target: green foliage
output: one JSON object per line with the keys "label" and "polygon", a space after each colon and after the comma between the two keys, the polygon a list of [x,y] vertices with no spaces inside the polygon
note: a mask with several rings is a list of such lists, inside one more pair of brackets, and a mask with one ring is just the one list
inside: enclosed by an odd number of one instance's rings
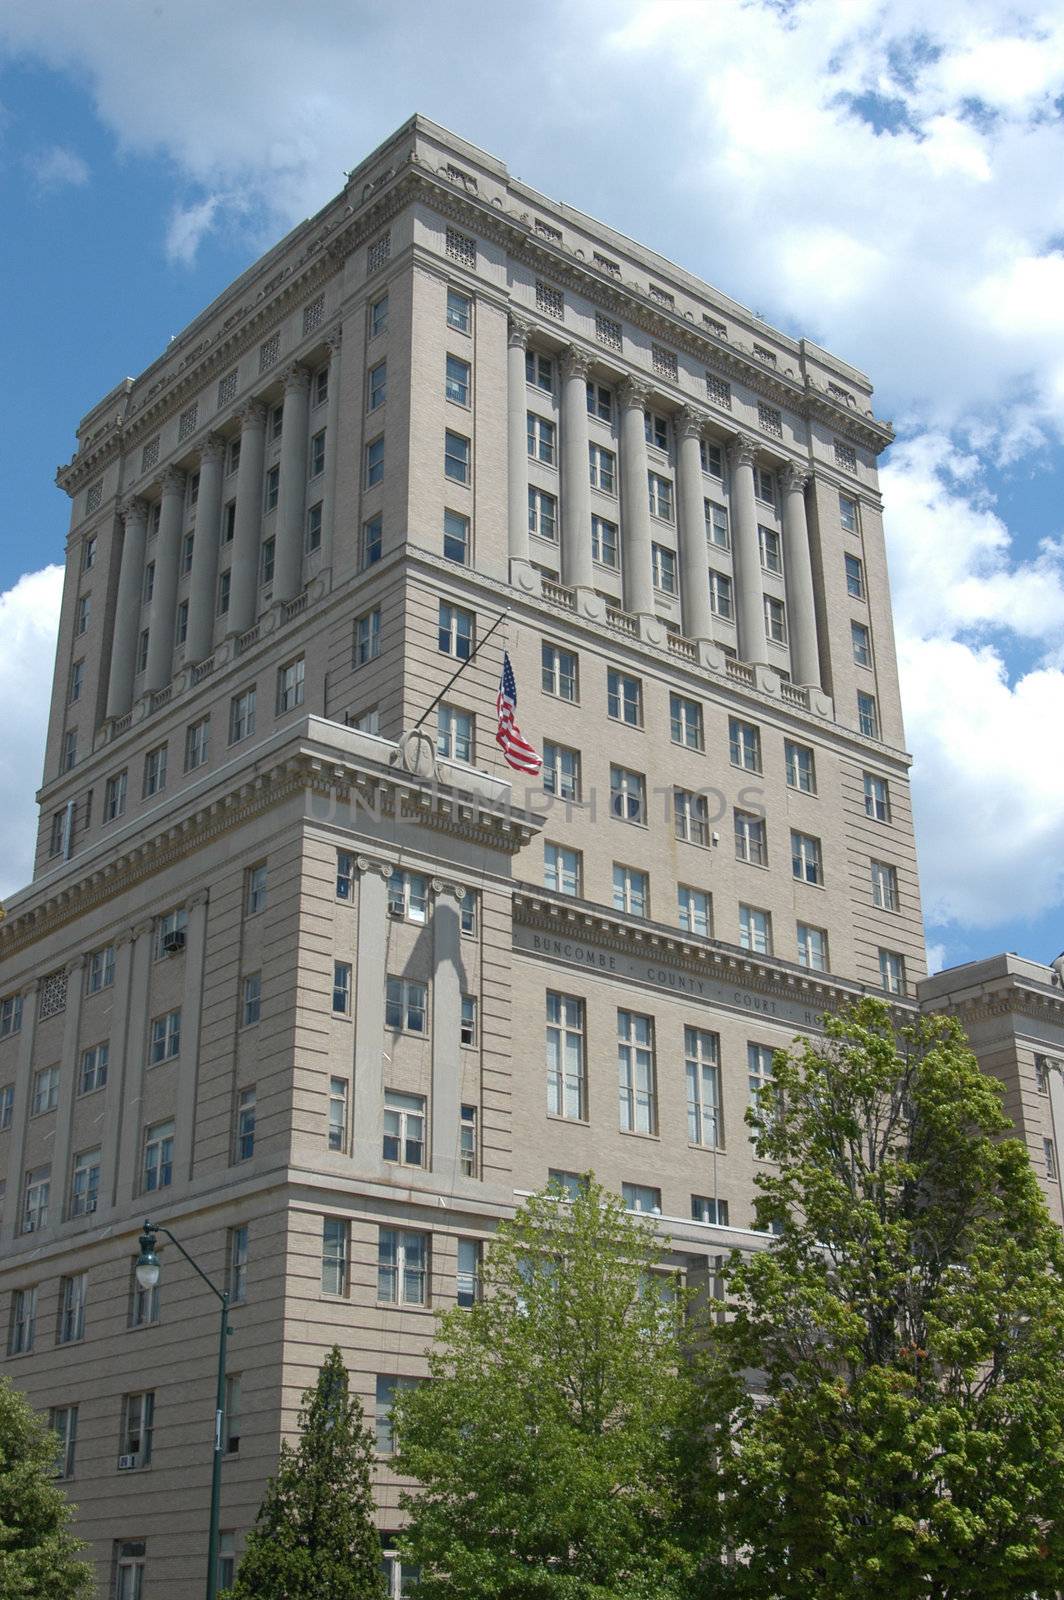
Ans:
{"label": "green foliage", "polygon": [[420,1600],[687,1600],[696,1563],[691,1535],[707,1526],[715,1505],[699,1472],[706,1442],[693,1431],[696,1364],[683,1362],[684,1299],[672,1279],[655,1271],[659,1263],[651,1229],[591,1181],[584,1193],[568,1202],[557,1189],[535,1196],[495,1236],[485,1266],[483,1299],[472,1307],[444,1313],[430,1360],[432,1381],[399,1397],[395,1413],[401,1468],[422,1486],[404,1500],[412,1519],[403,1547],[421,1567]]}
{"label": "green foliage", "polygon": [[0,1597],[4,1600],[30,1600],[87,1600],[93,1589],[92,1570],[76,1555],[84,1546],[68,1530],[72,1509],[58,1485],[53,1481],[58,1440],[6,1377],[0,1381]]}
{"label": "green foliage", "polygon": [[277,1474],[269,1484],[234,1584],[226,1593],[230,1600],[386,1600],[379,1538],[374,1526],[371,1475],[373,1446],[358,1398],[349,1392],[348,1374],[339,1349],[334,1346],[323,1364],[316,1384],[305,1392],[299,1418],[300,1438],[295,1449],[283,1441]]}
{"label": "green foliage", "polygon": [[1064,1251],[1021,1143],[1009,1137],[998,1084],[982,1075],[955,1020],[924,1019],[896,1035],[886,1006],[868,998],[827,1023],[827,1039],[776,1055],[773,1086],[751,1119],[761,1155],[777,1165],[760,1179],[759,1222],[783,1224],[774,1248],[731,1266],[729,1287],[736,1315],[714,1338],[733,1372],[761,1369],[771,1403],[760,1410],[745,1400],[738,1409],[723,1478],[730,1542],[743,1556],[731,1574],[736,1594],[784,1600],[999,1600],[1055,1592],[1064,1582],[1064,1274]]}

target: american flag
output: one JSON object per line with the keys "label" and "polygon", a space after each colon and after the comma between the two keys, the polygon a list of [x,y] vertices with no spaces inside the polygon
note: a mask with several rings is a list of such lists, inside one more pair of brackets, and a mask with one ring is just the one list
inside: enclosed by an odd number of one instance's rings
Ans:
{"label": "american flag", "polygon": [[517,695],[515,678],[508,654],[504,653],[502,670],[497,700],[498,729],[496,735],[496,741],[501,748],[507,764],[513,769],[534,775],[538,774],[542,767],[542,759],[522,734],[515,721]]}

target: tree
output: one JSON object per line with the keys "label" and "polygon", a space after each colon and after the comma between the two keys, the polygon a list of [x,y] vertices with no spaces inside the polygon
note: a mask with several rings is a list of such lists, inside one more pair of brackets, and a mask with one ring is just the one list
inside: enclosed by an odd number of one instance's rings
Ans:
{"label": "tree", "polygon": [[49,1600],[81,1600],[93,1591],[92,1569],[77,1557],[84,1545],[70,1534],[68,1527],[73,1509],[53,1480],[59,1440],[6,1377],[0,1381],[0,1596],[47,1596]]}
{"label": "tree", "polygon": [[304,1392],[299,1418],[300,1438],[295,1449],[283,1440],[277,1474],[270,1481],[233,1586],[225,1592],[233,1600],[386,1600],[379,1537],[374,1527],[371,1476],[373,1446],[357,1396],[350,1394],[348,1374],[339,1349],[334,1346],[322,1365],[316,1384]]}
{"label": "tree", "polygon": [[738,1559],[730,1577],[736,1593],[779,1600],[1000,1600],[1056,1592],[1064,1578],[1064,1253],[1023,1146],[1009,1134],[999,1085],[982,1074],[955,1020],[928,1018],[896,1032],[886,1005],[868,998],[827,1022],[826,1039],[776,1055],[773,1084],[751,1117],[759,1155],[777,1164],[759,1180],[758,1225],[782,1230],[770,1249],[733,1264],[728,1280],[735,1314],[714,1339],[732,1370],[761,1369],[770,1403],[759,1408],[746,1399],[737,1409],[724,1476],[727,1530]]}
{"label": "tree", "polygon": [[[429,1362],[432,1381],[400,1396],[395,1410],[400,1470],[419,1482],[419,1492],[403,1498],[412,1518],[402,1548],[420,1565],[420,1600],[663,1600],[688,1595],[696,1560],[690,1536],[712,1511],[712,1498],[697,1470],[705,1448],[693,1431],[695,1368],[683,1360],[684,1305],[678,1285],[661,1267],[651,1228],[590,1180],[571,1200],[558,1187],[532,1197],[494,1236],[484,1268],[482,1299],[467,1309],[453,1308],[442,1316]],[[686,1497],[685,1471],[707,1504],[696,1517]]]}

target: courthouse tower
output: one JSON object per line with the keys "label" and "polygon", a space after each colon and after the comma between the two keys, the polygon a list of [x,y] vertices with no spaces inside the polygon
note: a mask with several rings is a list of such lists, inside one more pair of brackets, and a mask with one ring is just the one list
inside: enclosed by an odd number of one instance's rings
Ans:
{"label": "courthouse tower", "polygon": [[[876,464],[891,436],[862,373],[808,341],[789,338],[683,269],[511,178],[503,164],[418,116],[361,163],[338,196],[229,286],[140,377],[123,381],[88,414],[60,480],[73,506],[34,878],[0,926],[0,1155],[6,1371],[53,1419],[103,1595],[174,1600],[200,1592],[205,1559],[215,1326],[213,1301],[169,1245],[159,1292],[138,1291],[131,1269],[143,1216],[165,1223],[233,1298],[222,1492],[222,1578],[230,1572],[303,1389],[334,1339],[378,1428],[380,1529],[395,1594],[404,1576],[387,1553],[399,1492],[388,1462],[394,1388],[423,1376],[433,1308],[476,1296],[482,1243],[527,1191],[592,1170],[637,1209],[658,1213],[679,1268],[710,1277],[723,1250],[752,1246],[755,1163],[743,1117],[779,1046],[857,993],[886,992],[904,1009],[924,971],[920,908]],[[493,739],[502,649],[517,675],[519,725],[545,757],[540,781],[509,771]],[[447,682],[503,613],[505,621],[449,688]]]}

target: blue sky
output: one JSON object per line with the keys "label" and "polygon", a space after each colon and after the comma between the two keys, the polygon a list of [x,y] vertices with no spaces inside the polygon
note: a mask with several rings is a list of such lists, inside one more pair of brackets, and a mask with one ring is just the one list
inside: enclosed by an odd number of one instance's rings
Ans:
{"label": "blue sky", "polygon": [[0,15],[0,317],[7,364],[0,448],[7,504],[0,547],[0,667],[15,691],[0,763],[0,892],[25,881],[51,658],[67,505],[52,476],[72,452],[78,417],[124,375],[135,373],[258,253],[342,186],[343,174],[416,108],[499,155],[519,177],[650,244],[789,331],[809,335],[871,373],[879,415],[894,418],[900,438],[881,466],[932,958],[950,964],[1007,947],[1048,961],[1064,943],[1064,184],[1064,5],[942,0],[932,20],[918,0],[541,0],[541,4],[340,0],[149,3],[132,0],[7,0]]}

